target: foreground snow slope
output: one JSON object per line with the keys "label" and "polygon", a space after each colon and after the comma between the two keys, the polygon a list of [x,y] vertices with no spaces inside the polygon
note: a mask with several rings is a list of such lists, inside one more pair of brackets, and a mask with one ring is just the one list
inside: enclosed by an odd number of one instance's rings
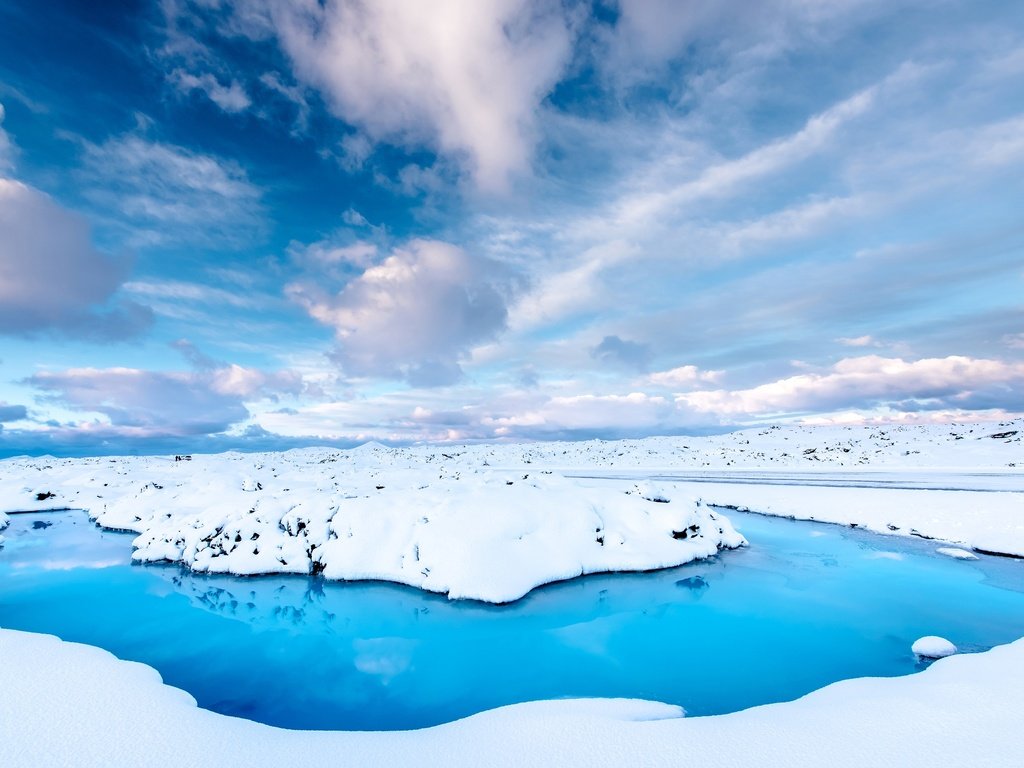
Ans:
{"label": "foreground snow slope", "polygon": [[117,660],[105,651],[40,635],[0,629],[0,765],[10,768],[45,766],[176,766],[203,767],[310,765],[353,766],[530,766],[683,766],[851,766],[1020,766],[1024,760],[1024,745],[1019,734],[1019,714],[1024,706],[1024,687],[1006,682],[1024,678],[1024,640],[980,654],[956,656],[938,661],[923,673],[902,678],[845,680],[790,703],[770,705],[724,716],[684,719],[676,706],[631,700],[585,700],[538,702],[493,710],[460,721],[420,731],[384,733],[303,732],[283,730],[198,709],[190,695],[164,685],[151,667]]}
{"label": "foreground snow slope", "polygon": [[[590,572],[655,568],[678,564],[743,543],[726,521],[695,500],[766,513],[864,526],[881,533],[924,536],[1001,554],[1024,554],[1024,419],[1000,424],[897,427],[776,427],[708,437],[647,438],[643,440],[390,448],[371,443],[352,450],[313,449],[265,454],[224,454],[177,462],[165,456],[66,460],[49,457],[0,461],[0,510],[84,508],[102,525],[138,532],[136,560],[178,560],[196,570],[249,573],[322,571],[330,578],[391,580],[449,594],[498,602],[515,599],[538,584]],[[659,487],[633,480],[594,480],[564,476],[589,472],[671,476]],[[919,486],[1001,489],[997,492],[913,489]],[[907,488],[851,486],[890,483],[899,478]]]}

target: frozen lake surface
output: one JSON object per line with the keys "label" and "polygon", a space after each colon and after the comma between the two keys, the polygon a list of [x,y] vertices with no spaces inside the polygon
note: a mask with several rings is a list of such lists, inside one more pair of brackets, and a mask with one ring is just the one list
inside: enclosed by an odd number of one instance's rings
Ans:
{"label": "frozen lake surface", "polygon": [[108,649],[119,657],[153,665],[169,684],[188,690],[203,707],[280,726],[316,729],[400,729],[428,726],[506,704],[537,699],[596,696],[642,698],[680,704],[692,715],[717,714],[796,697],[842,678],[903,675],[921,668],[910,647],[919,636],[941,634],[964,651],[980,650],[1024,636],[1024,562],[1000,558],[960,561],[934,552],[939,543],[881,536],[835,526],[728,512],[751,546],[679,568],[650,573],[598,575],[543,587],[507,607],[459,601],[388,583],[334,583],[299,577],[198,576],[177,566],[129,565],[132,535],[99,530],[80,512],[13,515],[0,556],[0,626],[46,633]]}

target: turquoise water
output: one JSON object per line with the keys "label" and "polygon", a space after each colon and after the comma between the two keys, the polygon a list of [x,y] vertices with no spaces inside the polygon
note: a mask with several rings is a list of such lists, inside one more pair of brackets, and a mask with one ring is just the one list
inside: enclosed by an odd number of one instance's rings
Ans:
{"label": "turquoise water", "polygon": [[542,588],[509,607],[460,602],[385,583],[338,584],[297,577],[242,578],[194,575],[175,566],[130,566],[131,535],[100,531],[80,512],[13,516],[0,556],[0,626],[47,633],[108,649],[119,657],[153,665],[169,684],[188,690],[204,708],[282,726],[309,729],[404,729],[441,723],[501,705],[534,699],[601,696],[645,698],[680,704],[692,715],[715,714],[797,697],[841,678],[908,674],[920,668],[909,647],[918,636],[938,633],[970,651],[1024,637],[1024,562],[990,557],[967,563],[934,554],[935,543],[883,537],[834,526],[727,513],[752,545],[705,562],[654,573],[592,576]]}

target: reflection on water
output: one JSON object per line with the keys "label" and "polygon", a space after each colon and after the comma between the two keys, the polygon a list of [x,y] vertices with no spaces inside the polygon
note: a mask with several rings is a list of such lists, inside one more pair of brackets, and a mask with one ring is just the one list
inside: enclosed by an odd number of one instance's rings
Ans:
{"label": "reflection on water", "polygon": [[175,566],[130,566],[130,535],[98,531],[81,512],[14,516],[0,555],[0,626],[52,633],[107,648],[119,656],[152,664],[169,683],[187,689],[205,707],[278,725],[302,728],[402,728],[426,726],[516,701],[573,696],[628,696],[679,703],[692,715],[724,712],[795,697],[838,679],[856,676],[906,674],[918,668],[909,646],[919,635],[940,634],[972,650],[1024,636],[1024,563],[992,558],[963,562],[934,554],[934,543],[875,536],[858,531],[729,512],[752,546],[700,563],[655,573],[598,575],[541,588],[509,607],[462,602],[386,583],[331,583],[295,576],[244,578],[196,575]]}

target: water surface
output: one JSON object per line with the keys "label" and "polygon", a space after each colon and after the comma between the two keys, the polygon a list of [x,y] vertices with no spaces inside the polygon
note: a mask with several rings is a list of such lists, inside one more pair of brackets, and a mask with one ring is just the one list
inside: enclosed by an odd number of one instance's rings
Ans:
{"label": "water surface", "polygon": [[797,697],[841,678],[908,674],[920,668],[909,647],[918,636],[938,633],[970,652],[1024,636],[1024,563],[996,557],[963,563],[934,553],[937,543],[879,536],[840,527],[729,512],[752,546],[680,568],[651,573],[598,575],[544,587],[509,607],[462,602],[387,583],[333,583],[295,576],[246,578],[195,575],[176,566],[129,564],[132,535],[99,530],[80,512],[14,515],[0,554],[0,626],[46,633],[108,649],[119,657],[153,665],[169,684],[188,690],[203,707],[280,726],[309,729],[403,729],[441,723],[501,705],[535,699],[600,696],[645,698],[679,704],[691,715],[715,714]]}

